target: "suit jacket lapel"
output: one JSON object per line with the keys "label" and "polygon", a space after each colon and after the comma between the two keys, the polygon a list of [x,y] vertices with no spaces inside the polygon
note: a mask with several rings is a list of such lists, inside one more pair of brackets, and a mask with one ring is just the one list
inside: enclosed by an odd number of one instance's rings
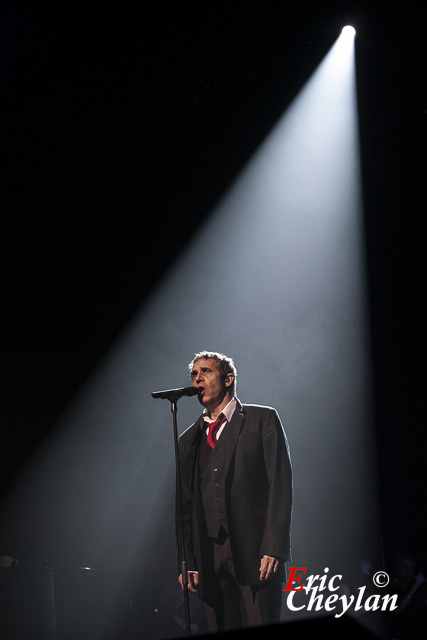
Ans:
{"label": "suit jacket lapel", "polygon": [[229,431],[226,441],[225,464],[225,469],[227,473],[232,460],[239,436],[240,433],[244,425],[246,418],[246,411],[242,405],[238,402],[235,411],[230,422],[226,427]]}
{"label": "suit jacket lapel", "polygon": [[191,486],[197,495],[199,492],[199,482],[197,481],[198,475],[200,443],[203,433],[203,425],[204,423],[203,416],[202,416],[194,423],[193,430],[193,437],[190,444],[190,448],[187,459],[191,469]]}

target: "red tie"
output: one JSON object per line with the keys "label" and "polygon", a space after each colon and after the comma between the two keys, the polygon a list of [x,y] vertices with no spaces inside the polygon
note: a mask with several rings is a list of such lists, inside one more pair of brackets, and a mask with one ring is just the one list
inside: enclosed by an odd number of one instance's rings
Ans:
{"label": "red tie", "polygon": [[216,442],[216,435],[220,427],[226,420],[225,416],[221,413],[218,417],[216,421],[209,423],[209,431],[207,437],[207,441],[210,446],[214,449]]}

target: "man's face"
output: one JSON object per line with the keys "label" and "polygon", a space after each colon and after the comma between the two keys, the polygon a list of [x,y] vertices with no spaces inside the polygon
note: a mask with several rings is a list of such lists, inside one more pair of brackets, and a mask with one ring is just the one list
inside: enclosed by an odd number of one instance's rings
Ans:
{"label": "man's face", "polygon": [[217,367],[217,362],[213,359],[206,359],[202,358],[194,362],[193,368],[191,374],[192,383],[199,391],[198,398],[202,405],[211,411],[220,405],[228,392],[228,390]]}

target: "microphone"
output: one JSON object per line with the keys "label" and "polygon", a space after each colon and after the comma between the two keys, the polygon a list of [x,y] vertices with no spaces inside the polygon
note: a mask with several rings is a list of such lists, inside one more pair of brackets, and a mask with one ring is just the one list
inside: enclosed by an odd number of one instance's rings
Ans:
{"label": "microphone", "polygon": [[194,396],[198,394],[198,389],[193,386],[186,387],[180,388],[161,391],[153,392],[151,394],[153,398],[167,399],[171,401],[176,401],[183,396]]}

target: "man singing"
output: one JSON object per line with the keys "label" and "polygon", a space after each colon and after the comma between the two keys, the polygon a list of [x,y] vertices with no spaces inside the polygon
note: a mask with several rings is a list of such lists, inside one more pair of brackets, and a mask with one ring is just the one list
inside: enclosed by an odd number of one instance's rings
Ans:
{"label": "man singing", "polygon": [[[287,440],[279,417],[275,409],[256,405],[243,405],[235,395],[237,373],[232,359],[220,353],[204,351],[196,354],[189,366],[193,386],[197,387],[199,400],[204,408],[202,416],[180,436],[179,443],[185,558],[188,570],[189,590],[200,595],[203,601],[208,633],[242,627],[242,622],[247,626],[270,624],[280,620],[281,600],[281,583],[285,575],[285,561],[290,559],[290,531],[292,500],[292,473]],[[177,509],[177,536],[179,569],[181,570],[181,549],[180,516]]]}

